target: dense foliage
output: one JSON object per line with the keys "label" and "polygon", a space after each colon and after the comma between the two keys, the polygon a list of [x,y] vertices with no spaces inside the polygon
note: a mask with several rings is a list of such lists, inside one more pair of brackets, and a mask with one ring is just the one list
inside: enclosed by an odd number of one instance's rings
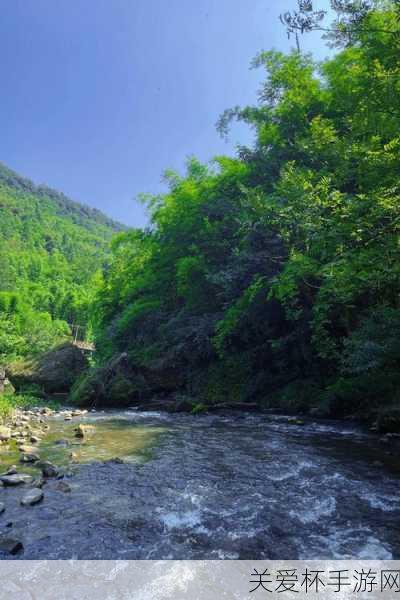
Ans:
{"label": "dense foliage", "polygon": [[[256,106],[228,110],[218,124],[225,133],[232,119],[240,119],[255,129],[255,146],[239,149],[237,159],[218,157],[209,166],[190,159],[185,177],[168,172],[169,194],[147,199],[152,224],[148,229],[121,233],[113,243],[113,256],[97,299],[97,340],[103,361],[124,350],[139,372],[157,374],[157,390],[172,388],[207,403],[228,399],[309,406],[323,401],[343,411],[375,405],[384,398],[395,401],[399,392],[400,268],[400,28],[398,2],[360,3],[358,14],[352,2],[334,2],[339,19],[327,35],[343,48],[321,65],[297,50],[287,55],[274,51],[260,53],[254,63],[267,73]],[[303,2],[301,8],[311,14],[311,3]]]}
{"label": "dense foliage", "polygon": [[70,201],[64,196],[44,186],[37,186],[0,164],[0,365],[13,359],[42,352],[70,333],[70,324],[88,325],[90,304],[94,291],[93,285],[96,274],[106,261],[109,241],[114,231],[122,229],[99,212]]}

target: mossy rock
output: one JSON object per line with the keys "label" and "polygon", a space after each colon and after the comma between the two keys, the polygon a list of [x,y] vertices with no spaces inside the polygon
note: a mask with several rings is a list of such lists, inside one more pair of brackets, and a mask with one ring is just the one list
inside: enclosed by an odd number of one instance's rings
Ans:
{"label": "mossy rock", "polygon": [[109,362],[102,366],[91,370],[78,380],[72,390],[70,398],[73,403],[81,406],[112,407],[126,406],[143,403],[158,396],[167,396],[171,391],[176,389],[177,383],[177,378],[173,378],[170,371],[155,368],[151,369],[137,366],[126,353],[122,353],[112,358]]}
{"label": "mossy rock", "polygon": [[6,370],[8,378],[15,387],[17,391],[24,390],[33,386],[40,387],[46,394],[59,393],[68,393],[76,380],[89,366],[88,360],[82,350],[70,343],[65,343],[30,361],[19,362],[9,365]]}

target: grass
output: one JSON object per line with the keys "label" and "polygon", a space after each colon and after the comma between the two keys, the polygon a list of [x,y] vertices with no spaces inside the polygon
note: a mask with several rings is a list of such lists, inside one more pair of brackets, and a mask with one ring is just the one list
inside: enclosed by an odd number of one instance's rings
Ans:
{"label": "grass", "polygon": [[58,409],[59,405],[57,402],[49,400],[46,401],[42,398],[26,393],[22,394],[0,394],[0,422],[10,415],[15,409],[42,406],[46,406],[54,409]]}
{"label": "grass", "polygon": [[28,395],[12,394],[2,394],[0,397],[0,420],[8,416],[14,409],[37,405],[38,403],[38,398]]}

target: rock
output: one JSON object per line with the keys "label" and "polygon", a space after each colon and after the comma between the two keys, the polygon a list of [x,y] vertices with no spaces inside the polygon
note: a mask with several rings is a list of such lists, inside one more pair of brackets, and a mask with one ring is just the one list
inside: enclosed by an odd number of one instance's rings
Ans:
{"label": "rock", "polygon": [[31,453],[24,453],[20,459],[20,462],[25,463],[32,463],[36,462],[40,460],[40,458],[37,454]]}
{"label": "rock", "polygon": [[64,421],[70,421],[72,420],[72,416],[66,416],[65,418],[64,416]]}
{"label": "rock", "polygon": [[0,427],[0,440],[3,441],[8,441],[11,437],[11,430],[9,427],[1,426]]}
{"label": "rock", "polygon": [[306,424],[305,423],[303,420],[302,420],[296,417],[290,417],[287,421],[288,424],[297,425],[301,426]]}
{"label": "rock", "polygon": [[33,477],[29,475],[23,474],[14,474],[10,475],[4,475],[0,476],[0,480],[7,486],[14,486],[18,485],[31,483],[33,481]]}
{"label": "rock", "polygon": [[17,474],[17,469],[16,465],[11,465],[4,474],[5,475],[13,475]]}
{"label": "rock", "polygon": [[167,397],[181,387],[183,380],[182,370],[175,367],[166,368],[159,365],[145,369],[134,363],[128,353],[124,352],[115,356],[106,364],[101,367],[89,370],[84,378],[79,379],[72,389],[71,396],[71,401],[75,404],[97,407],[112,406],[125,407],[138,403],[142,404],[155,397]]}
{"label": "rock", "polygon": [[35,488],[42,488],[46,481],[41,474],[40,476],[35,477],[31,484],[30,483],[28,487]]}
{"label": "rock", "polygon": [[81,416],[87,414],[88,411],[87,410],[83,410],[77,409],[72,412],[71,415],[73,417]]}
{"label": "rock", "polygon": [[[7,367],[7,375],[11,382],[17,389],[34,384],[40,386],[44,392],[49,394],[63,392],[69,392],[74,382],[89,366],[89,362],[83,351],[70,342],[66,342],[36,359],[12,364]],[[44,415],[49,415],[54,412],[48,408],[41,412]]]}
{"label": "rock", "polygon": [[88,434],[92,433],[94,430],[94,426],[88,425],[79,424],[77,428],[75,430],[75,437],[79,438],[83,438]]}
{"label": "rock", "polygon": [[12,395],[15,393],[15,389],[13,385],[11,383],[8,378],[1,379],[0,377],[0,393],[4,393],[8,395]]}
{"label": "rock", "polygon": [[116,457],[117,458],[113,458],[103,461],[105,465],[106,464],[108,463],[115,464],[125,464],[123,459]]}
{"label": "rock", "polygon": [[64,447],[67,447],[69,444],[68,440],[64,439],[60,439],[58,440],[57,440],[53,443],[56,445]]}
{"label": "rock", "polygon": [[35,448],[32,447],[24,444],[23,444],[18,447],[19,451],[26,454],[35,453]]}
{"label": "rock", "polygon": [[30,440],[31,443],[39,443],[41,440],[41,438],[35,435],[31,435]]}
{"label": "rock", "polygon": [[27,492],[23,497],[21,500],[21,505],[26,506],[31,506],[38,503],[43,499],[44,495],[42,490],[38,488],[33,488]]}
{"label": "rock", "polygon": [[0,515],[4,513],[5,509],[5,504],[0,502]]}
{"label": "rock", "polygon": [[71,492],[71,488],[68,483],[64,482],[65,481],[61,481],[59,482],[58,482],[55,489],[62,492],[66,493],[70,493]]}
{"label": "rock", "polygon": [[13,539],[3,535],[4,536],[0,536],[0,551],[6,552],[12,555],[14,555],[23,550],[23,546],[21,542],[18,540]]}
{"label": "rock", "polygon": [[59,471],[57,467],[50,462],[48,461],[44,461],[39,463],[38,464],[38,465],[41,470],[44,477],[48,478],[53,477],[57,477],[59,473]]}

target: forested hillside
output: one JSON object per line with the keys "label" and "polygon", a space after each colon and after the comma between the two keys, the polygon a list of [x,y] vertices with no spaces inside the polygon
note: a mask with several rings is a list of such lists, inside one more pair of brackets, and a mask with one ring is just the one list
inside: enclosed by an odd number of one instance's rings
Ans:
{"label": "forested hillside", "polygon": [[104,216],[101,212],[71,201],[63,195],[45,186],[37,186],[0,164],[0,365],[16,358],[37,354],[49,348],[71,331],[66,323],[77,323],[87,325],[89,318],[89,308],[94,289],[94,281],[108,254],[109,243],[113,234],[123,228]]}
{"label": "forested hillside", "polygon": [[[113,257],[96,301],[97,339],[101,362],[115,361],[96,372],[76,389],[77,398],[99,397],[99,378],[110,402],[150,398],[156,393],[181,395],[197,405],[227,401],[256,402],[266,406],[318,407],[337,413],[372,411],[384,403],[397,407],[399,401],[400,321],[399,303],[400,283],[400,31],[398,2],[331,2],[338,18],[327,31],[330,42],[340,48],[331,59],[318,65],[311,56],[295,51],[287,55],[274,51],[260,53],[253,65],[266,71],[258,105],[228,110],[218,123],[222,133],[227,133],[231,119],[242,120],[255,130],[255,146],[240,148],[236,158],[216,157],[209,166],[190,159],[185,177],[168,172],[170,192],[147,200],[152,219],[150,228],[120,234],[113,243]],[[319,27],[321,15],[312,12],[311,2],[299,3],[301,11],[283,18],[291,34]],[[119,368],[115,357],[124,351],[124,366]]]}

